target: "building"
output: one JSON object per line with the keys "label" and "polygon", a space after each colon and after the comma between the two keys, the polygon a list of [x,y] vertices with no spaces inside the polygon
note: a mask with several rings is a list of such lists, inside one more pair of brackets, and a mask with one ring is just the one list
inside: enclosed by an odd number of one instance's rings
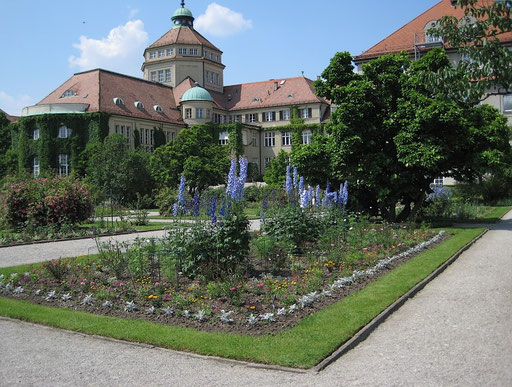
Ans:
{"label": "building", "polygon": [[[411,58],[418,59],[426,52],[431,49],[437,47],[443,47],[454,66],[464,59],[459,53],[457,49],[447,46],[440,37],[433,36],[428,33],[429,29],[435,27],[439,19],[444,16],[456,16],[460,21],[460,23],[472,23],[471,17],[464,15],[464,10],[459,7],[455,7],[457,1],[451,0],[441,0],[441,1],[415,18],[411,21],[358,56],[354,58],[358,71],[362,71],[362,65],[367,62],[380,56],[391,53],[399,53],[403,51],[408,52]],[[509,122],[512,126],[512,95],[490,95],[485,102],[495,107],[503,113],[508,116]],[[512,48],[512,33],[506,33],[499,36],[500,41],[506,46]],[[495,0],[478,0],[487,3]]]}
{"label": "building", "polygon": [[[172,16],[172,28],[156,41],[144,50],[142,67],[143,79],[115,73],[100,68],[75,74],[37,104],[23,109],[24,133],[19,137],[28,142],[37,141],[41,136],[63,138],[78,136],[81,130],[81,148],[93,137],[101,139],[116,132],[126,137],[127,143],[131,146],[139,145],[149,151],[154,150],[154,131],[163,130],[167,141],[172,141],[180,130],[188,126],[207,123],[224,124],[240,123],[237,127],[241,132],[244,155],[263,173],[265,168],[281,149],[290,150],[292,145],[291,121],[294,115],[303,120],[304,126],[300,135],[301,143],[309,144],[314,128],[328,120],[331,108],[329,101],[315,95],[311,80],[304,77],[286,78],[236,85],[224,85],[224,74],[225,66],[222,62],[222,51],[194,29],[194,17],[182,0],[181,5]],[[52,168],[66,175],[73,165],[74,155],[70,154],[69,148],[54,140],[54,146],[60,148],[47,158],[35,151],[19,162],[36,175],[41,169],[40,160],[46,160],[45,168]],[[75,121],[77,115],[95,117],[97,124],[78,128],[66,119],[72,116]],[[228,145],[228,132],[219,132],[219,145]],[[30,119],[50,115],[55,118],[50,126],[46,121]],[[94,129],[99,124],[100,130]]]}

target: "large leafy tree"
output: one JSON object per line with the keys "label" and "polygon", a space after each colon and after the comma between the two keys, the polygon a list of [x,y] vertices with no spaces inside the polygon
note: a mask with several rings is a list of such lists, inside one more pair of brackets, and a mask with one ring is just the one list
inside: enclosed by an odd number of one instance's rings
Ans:
{"label": "large leafy tree", "polygon": [[126,138],[119,134],[115,134],[106,138],[104,143],[97,143],[92,145],[89,150],[90,157],[88,162],[87,171],[87,180],[104,195],[122,204],[129,204],[134,203],[137,199],[137,193],[141,195],[150,195],[154,187],[154,182],[151,175],[149,165],[149,154],[141,150],[129,150],[126,143]]}
{"label": "large leafy tree", "polygon": [[[383,56],[365,65],[362,74],[349,74],[345,77],[339,76],[334,81],[322,80],[324,88],[329,88],[334,103],[338,106],[326,128],[330,136],[326,146],[330,159],[332,181],[349,180],[355,197],[363,208],[372,213],[378,213],[390,221],[399,221],[414,217],[424,200],[430,184],[438,176],[452,176],[469,179],[504,163],[510,151],[507,126],[497,111],[491,107],[475,108],[467,101],[454,99],[446,91],[450,89],[450,85],[435,86],[425,81],[429,76],[451,66],[443,50],[433,50],[417,62],[411,62],[407,54]],[[460,84],[465,74],[461,71],[452,74],[453,87]],[[402,204],[400,213],[395,212],[398,204]],[[349,66],[344,66],[345,71],[351,71]],[[337,66],[335,59],[330,66]],[[318,92],[323,96],[321,87]]]}
{"label": "large leafy tree", "polygon": [[512,52],[509,47],[503,45],[504,34],[512,32],[512,0],[459,0],[456,6],[463,8],[465,16],[461,21],[453,16],[446,16],[440,19],[437,27],[428,32],[443,38],[448,47],[458,49],[462,59],[455,68],[449,67],[444,69],[430,79],[434,81],[443,82],[445,78],[451,78],[454,71],[461,70],[466,73],[464,91],[459,97],[469,100],[478,100],[493,94],[505,94],[512,93],[512,73],[510,69],[512,65]]}
{"label": "large leafy tree", "polygon": [[225,177],[229,169],[229,151],[228,147],[217,145],[214,137],[215,129],[212,125],[202,125],[184,129],[180,132],[175,140],[157,148],[151,156],[151,172],[159,187],[176,186],[179,182],[181,175],[184,174],[191,193],[196,189],[202,190],[211,185],[225,184]]}

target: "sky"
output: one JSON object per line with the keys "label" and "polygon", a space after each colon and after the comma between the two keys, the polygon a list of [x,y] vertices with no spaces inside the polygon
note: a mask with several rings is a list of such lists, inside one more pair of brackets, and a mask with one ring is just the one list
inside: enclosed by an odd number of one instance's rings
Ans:
{"label": "sky", "polygon": [[[0,0],[2,12],[0,27],[0,108],[12,115],[20,115],[22,108],[37,103],[75,73],[96,68],[101,68],[142,78],[143,50],[171,28],[171,16],[180,5],[180,0],[50,0]],[[223,52],[224,82],[227,85],[299,76],[304,72],[305,77],[315,79],[325,69],[336,52],[347,51],[354,56],[362,53],[441,0],[315,0],[187,0],[186,5],[195,17],[195,28]]]}

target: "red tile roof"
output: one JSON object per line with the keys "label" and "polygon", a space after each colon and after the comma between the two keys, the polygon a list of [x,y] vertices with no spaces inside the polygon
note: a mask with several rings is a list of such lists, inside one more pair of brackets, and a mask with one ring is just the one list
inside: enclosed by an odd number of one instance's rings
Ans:
{"label": "red tile roof", "polygon": [[18,116],[12,116],[5,112],[4,110],[0,109],[0,113],[3,113],[7,119],[8,120],[11,122],[17,122],[19,118]]}
{"label": "red tile roof", "polygon": [[[176,124],[184,125],[180,112],[177,108],[172,88],[164,85],[100,69],[88,71],[75,74],[48,96],[37,104],[85,103],[90,105],[87,112],[94,112],[98,111],[135,118],[145,119]],[[74,91],[77,95],[62,98],[63,93],[68,90]],[[124,102],[123,106],[114,104],[114,98],[121,98]],[[145,109],[138,109],[134,104],[137,100],[143,103]],[[159,105],[163,109],[162,113],[155,112],[154,105]]]}
{"label": "red tile roof", "polygon": [[[437,20],[444,16],[452,15],[460,19],[464,16],[464,10],[459,7],[455,7],[451,5],[451,0],[443,0],[438,3],[372,47],[358,56],[354,58],[355,62],[363,62],[388,53],[397,53],[403,51],[414,52],[415,38],[415,33],[419,42],[424,42],[425,27],[429,22]],[[507,33],[500,36],[500,41],[512,41],[512,33]],[[490,0],[479,0],[482,2],[487,2]]]}
{"label": "red tile roof", "polygon": [[312,81],[304,77],[295,77],[243,84],[224,87],[224,94],[212,92],[212,97],[222,106],[231,111],[272,107],[276,106],[297,105],[309,103],[329,103],[324,99],[316,96],[312,85]]}
{"label": "red tile roof", "polygon": [[169,45],[174,44],[189,44],[193,45],[200,44],[210,48],[217,51],[222,52],[198,32],[194,29],[187,27],[181,27],[179,28],[174,28],[170,30],[161,37],[154,43],[149,46],[148,49],[160,47]]}

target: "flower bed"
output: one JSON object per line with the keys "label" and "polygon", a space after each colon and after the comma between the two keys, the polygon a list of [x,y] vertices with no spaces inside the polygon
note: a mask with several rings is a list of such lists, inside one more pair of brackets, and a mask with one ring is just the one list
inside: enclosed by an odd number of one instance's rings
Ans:
{"label": "flower bed", "polygon": [[[96,313],[143,319],[216,331],[241,332],[251,334],[272,333],[295,324],[304,317],[362,287],[403,262],[419,251],[439,242],[443,237],[443,233],[436,234],[428,230],[414,230],[401,227],[364,225],[362,229],[353,229],[353,233],[364,233],[366,239],[391,233],[392,244],[387,245],[383,243],[356,247],[348,252],[345,260],[331,258],[326,254],[288,256],[290,265],[285,269],[273,274],[262,270],[265,265],[256,254],[251,254],[252,269],[241,276],[229,276],[220,281],[187,278],[178,273],[165,271],[165,241],[151,240],[138,240],[134,246],[118,245],[103,246],[104,252],[110,254],[107,268],[105,257],[74,264],[73,260],[55,260],[46,263],[29,272],[13,274],[8,278],[0,278],[0,295],[29,300],[38,303],[83,310]],[[118,266],[116,271],[114,265],[117,258]]]}

